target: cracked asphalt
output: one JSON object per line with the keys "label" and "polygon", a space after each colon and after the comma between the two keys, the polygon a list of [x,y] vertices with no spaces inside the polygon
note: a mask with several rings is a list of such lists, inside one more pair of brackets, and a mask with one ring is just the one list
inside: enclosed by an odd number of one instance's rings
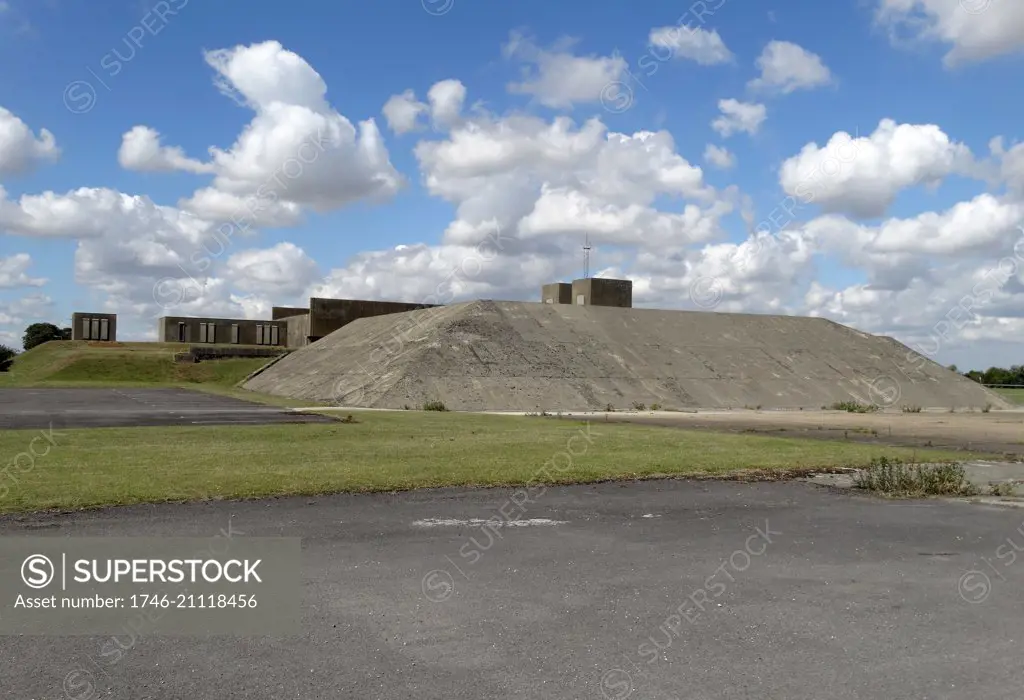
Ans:
{"label": "cracked asphalt", "polygon": [[[1019,698],[1024,599],[1024,513],[1017,509],[943,501],[890,502],[804,483],[654,481],[550,488],[527,501],[511,489],[444,489],[403,493],[131,507],[61,515],[0,517],[0,536],[214,536],[230,528],[237,537],[280,536],[303,537],[303,634],[277,638],[200,638],[124,636],[116,660],[103,654],[110,637],[0,637],[5,670],[0,697],[85,700],[89,698],[397,698],[435,699],[524,698],[786,698]],[[503,524],[512,517],[531,523],[514,527]]]}
{"label": "cracked asphalt", "polygon": [[105,427],[129,427],[183,425],[221,425],[332,422],[331,418],[319,415],[300,414],[289,410],[201,392],[172,388],[66,388],[43,387],[39,388],[0,388],[0,429],[59,429]]}

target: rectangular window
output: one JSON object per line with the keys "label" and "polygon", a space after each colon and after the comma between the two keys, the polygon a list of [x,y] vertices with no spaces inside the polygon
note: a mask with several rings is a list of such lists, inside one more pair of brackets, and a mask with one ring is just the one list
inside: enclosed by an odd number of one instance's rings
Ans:
{"label": "rectangular window", "polygon": [[580,293],[577,297],[576,301],[577,305],[585,305],[585,295],[581,294]]}
{"label": "rectangular window", "polygon": [[264,345],[264,326],[261,324],[256,324],[256,345]]}
{"label": "rectangular window", "polygon": [[202,322],[199,325],[199,343],[206,343],[207,328],[207,324]]}
{"label": "rectangular window", "polygon": [[100,340],[105,341],[109,341],[109,319],[104,318],[100,320]]}
{"label": "rectangular window", "polygon": [[207,342],[213,344],[211,343],[216,343],[216,323],[207,323]]}
{"label": "rectangular window", "polygon": [[90,339],[90,329],[91,327],[90,318],[82,318],[82,338],[88,340]]}
{"label": "rectangular window", "polygon": [[91,322],[90,339],[94,340],[98,340],[100,337],[100,320],[97,318],[90,319]]}
{"label": "rectangular window", "polygon": [[183,322],[178,322],[178,342],[186,342],[187,338],[186,328],[186,324]]}
{"label": "rectangular window", "polygon": [[279,342],[279,326],[275,325],[270,326],[271,330],[271,340],[270,345],[278,346]]}
{"label": "rectangular window", "polygon": [[231,329],[231,343],[235,344],[239,344],[239,328],[238,324],[232,324]]}

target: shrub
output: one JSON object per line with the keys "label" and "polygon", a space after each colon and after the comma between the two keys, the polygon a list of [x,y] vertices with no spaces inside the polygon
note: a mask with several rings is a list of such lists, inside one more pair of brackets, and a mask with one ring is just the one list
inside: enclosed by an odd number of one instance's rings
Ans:
{"label": "shrub", "polygon": [[872,404],[866,404],[855,401],[843,401],[834,403],[829,408],[832,410],[839,410],[854,413],[869,413],[879,411],[879,406]]}
{"label": "shrub", "polygon": [[646,407],[645,403],[641,402],[634,401],[632,404],[633,409],[637,411],[645,411]]}
{"label": "shrub", "polygon": [[902,407],[902,413],[920,413],[922,409],[920,406],[914,405],[906,405]]}
{"label": "shrub", "polygon": [[919,465],[905,463],[898,459],[891,459],[883,456],[873,459],[868,467],[854,476],[854,484],[856,488],[884,493],[888,495],[910,497],[929,495],[957,495],[961,496],[976,495],[977,489],[966,479],[966,470],[962,464]]}
{"label": "shrub", "polygon": [[658,411],[662,408],[660,404],[658,403],[653,403],[650,407],[652,411]]}
{"label": "shrub", "polygon": [[0,345],[0,371],[7,371],[13,362],[18,353],[16,350],[5,345]]}
{"label": "shrub", "polygon": [[1015,486],[1013,483],[1003,482],[1004,483],[990,484],[990,495],[1000,497],[1011,497],[1015,495]]}
{"label": "shrub", "polygon": [[427,411],[433,411],[444,412],[449,411],[445,405],[442,401],[438,400],[432,400],[426,401],[423,405],[422,410]]}

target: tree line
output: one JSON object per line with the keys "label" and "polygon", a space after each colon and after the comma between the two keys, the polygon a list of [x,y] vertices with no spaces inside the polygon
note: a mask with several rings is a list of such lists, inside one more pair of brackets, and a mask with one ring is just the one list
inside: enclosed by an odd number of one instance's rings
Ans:
{"label": "tree line", "polygon": [[[963,373],[964,376],[982,384],[991,385],[999,385],[1024,386],[1024,365],[1013,365],[1009,369],[996,367],[991,367],[983,371],[973,370]],[[956,370],[955,364],[950,369]]]}

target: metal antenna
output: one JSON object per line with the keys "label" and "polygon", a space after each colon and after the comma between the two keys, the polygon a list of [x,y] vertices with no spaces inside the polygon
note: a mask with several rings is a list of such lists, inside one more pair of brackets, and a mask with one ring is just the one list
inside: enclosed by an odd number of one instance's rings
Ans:
{"label": "metal antenna", "polygon": [[590,276],[590,255],[591,247],[589,243],[589,234],[587,234],[583,248],[584,254],[584,269],[583,278],[587,280]]}

